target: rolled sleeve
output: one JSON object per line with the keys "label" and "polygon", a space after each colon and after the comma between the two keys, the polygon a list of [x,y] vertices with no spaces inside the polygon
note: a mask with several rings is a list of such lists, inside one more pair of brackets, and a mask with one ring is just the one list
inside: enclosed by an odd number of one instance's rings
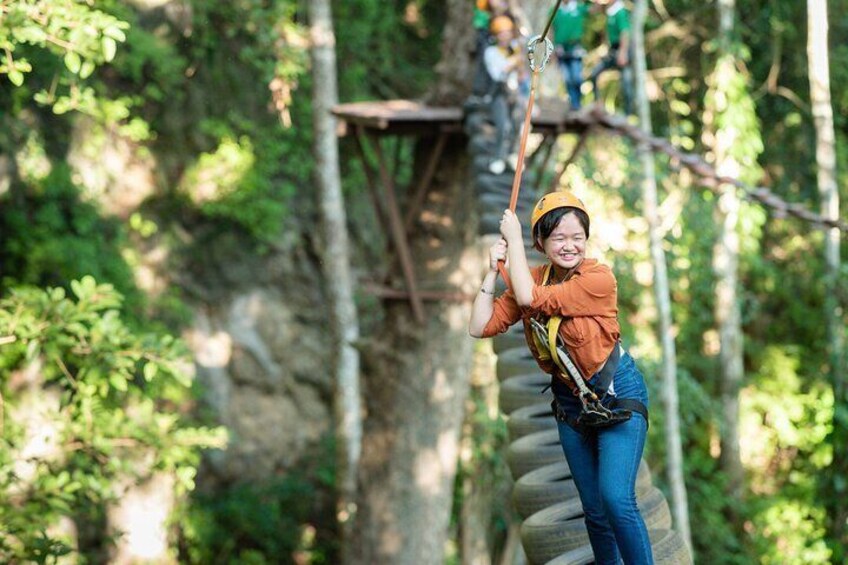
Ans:
{"label": "rolled sleeve", "polygon": [[491,337],[506,332],[508,328],[520,320],[522,316],[522,310],[515,299],[514,295],[510,289],[493,301],[493,313],[491,317],[483,330],[481,337]]}

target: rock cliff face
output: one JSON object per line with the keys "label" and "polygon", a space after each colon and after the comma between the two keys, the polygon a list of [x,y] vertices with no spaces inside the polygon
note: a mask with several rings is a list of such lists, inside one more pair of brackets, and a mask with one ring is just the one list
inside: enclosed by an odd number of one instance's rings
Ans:
{"label": "rock cliff face", "polygon": [[[227,450],[211,454],[208,468],[218,480],[257,480],[291,469],[305,450],[331,428],[328,400],[331,386],[329,361],[323,353],[327,348],[327,337],[319,320],[307,320],[310,310],[299,310],[306,304],[290,300],[281,289],[265,286],[237,288],[219,304],[198,305],[194,326],[186,334],[195,356],[198,380],[204,390],[205,400],[220,422],[229,429],[231,440]],[[314,304],[311,310],[320,309],[321,304]]]}
{"label": "rock cliff face", "polygon": [[[212,418],[230,431],[230,444],[226,450],[210,454],[209,463],[199,481],[261,480],[292,468],[306,449],[331,428],[330,417],[331,381],[326,316],[319,271],[314,260],[297,240],[297,219],[292,219],[286,230],[288,240],[262,256],[222,227],[206,224],[197,228],[198,233],[183,233],[181,238],[138,238],[136,276],[139,287],[155,298],[177,284],[188,297],[193,320],[183,334],[193,353],[204,409],[211,410]],[[157,193],[157,161],[129,140],[112,131],[96,131],[97,146],[110,149],[105,153],[91,150],[91,123],[81,119],[76,129],[70,161],[90,199],[97,201],[105,213],[125,218],[132,216],[149,196]]]}

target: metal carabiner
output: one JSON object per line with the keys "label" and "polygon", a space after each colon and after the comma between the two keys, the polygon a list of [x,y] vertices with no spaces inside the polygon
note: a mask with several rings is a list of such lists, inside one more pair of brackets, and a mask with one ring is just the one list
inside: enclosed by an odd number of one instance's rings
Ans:
{"label": "metal carabiner", "polygon": [[531,71],[537,72],[536,60],[535,59],[537,46],[544,40],[545,46],[545,53],[540,65],[538,65],[538,72],[543,72],[554,50],[554,46],[552,42],[549,38],[536,35],[529,40],[527,46],[529,63]]}

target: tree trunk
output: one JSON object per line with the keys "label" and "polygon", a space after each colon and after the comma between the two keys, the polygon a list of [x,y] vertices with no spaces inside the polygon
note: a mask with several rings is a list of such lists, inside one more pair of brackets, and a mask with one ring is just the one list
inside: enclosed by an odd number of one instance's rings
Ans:
{"label": "tree trunk", "polygon": [[[386,303],[382,327],[368,344],[365,397],[367,411],[359,482],[360,500],[355,543],[355,562],[370,565],[422,565],[443,563],[450,521],[464,403],[468,395],[473,343],[467,332],[470,303],[445,300],[425,303],[425,323],[415,323],[408,301]],[[473,248],[473,188],[469,180],[464,138],[455,135],[448,140],[436,175],[409,235],[418,288],[454,292],[474,293],[479,276],[478,252]],[[437,86],[429,99],[435,104],[460,104],[470,90],[472,34],[471,29],[471,4],[465,0],[449,0]],[[413,179],[418,177],[424,166],[433,139],[423,138],[416,145]]]}
{"label": "tree trunk", "polygon": [[[831,229],[826,233],[825,242],[826,276],[825,281],[825,316],[827,321],[830,369],[834,398],[833,429],[830,440],[834,452],[824,499],[828,513],[828,527],[831,546],[834,550],[833,562],[844,562],[848,548],[848,504],[845,497],[844,479],[848,474],[848,418],[844,417],[847,405],[844,372],[844,338],[842,305],[839,300],[838,284],[840,264],[840,235],[837,229]],[[839,215],[839,199],[836,171],[836,154],[834,124],[830,90],[827,5],[825,0],[807,0],[808,20],[807,50],[811,101],[816,133],[817,182],[821,200],[821,212],[824,217],[837,219]]]}
{"label": "tree trunk", "polygon": [[[716,221],[719,228],[719,234],[713,252],[713,267],[716,278],[716,297],[715,312],[720,344],[720,383],[722,407],[721,446],[720,465],[728,479],[728,495],[731,500],[740,500],[744,492],[744,471],[741,461],[739,443],[739,393],[744,375],[743,360],[743,341],[738,292],[738,271],[739,249],[738,222],[740,200],[735,187],[723,184],[716,211]],[[719,54],[714,76],[715,99],[719,100],[727,98],[726,86],[729,78],[735,74],[735,62],[731,50],[734,22],[735,0],[719,0]],[[738,136],[734,127],[717,125],[713,147],[717,171],[722,175],[737,178],[740,174],[740,166],[731,153],[731,149]],[[726,110],[722,107],[716,107],[714,113],[715,117]],[[715,124],[721,124],[716,117]]]}
{"label": "tree trunk", "polygon": [[[445,301],[425,303],[425,323],[417,324],[412,316],[409,303],[404,301],[387,305],[381,331],[374,338],[367,360],[365,395],[367,410],[360,478],[361,499],[357,529],[357,564],[442,564],[449,527],[463,408],[468,392],[472,341],[466,332],[470,304]],[[448,142],[440,170],[410,238],[420,288],[470,292],[478,276],[477,253],[469,253],[471,234],[468,219],[472,213],[472,193],[466,178],[468,164],[464,157],[464,140],[453,138]]]}
{"label": "tree trunk", "polygon": [[341,189],[336,121],[330,110],[338,101],[336,70],[335,39],[332,23],[330,0],[312,0],[307,3],[310,29],[313,85],[313,108],[314,150],[316,161],[316,177],[320,207],[323,242],[323,266],[330,308],[330,332],[334,387],[335,434],[337,443],[337,476],[338,496],[337,515],[342,543],[341,558],[344,563],[349,561],[348,543],[354,522],[357,471],[361,454],[362,424],[359,372],[359,354],[354,345],[359,340],[359,324],[353,296],[354,282],[349,263],[350,256],[345,208]]}
{"label": "tree trunk", "polygon": [[506,484],[498,479],[488,458],[479,454],[497,441],[491,430],[494,423],[494,415],[498,413],[498,383],[495,369],[496,357],[490,343],[481,342],[474,349],[470,379],[471,390],[466,402],[460,449],[461,473],[461,506],[457,520],[457,543],[460,553],[460,564],[465,565],[492,565],[493,557],[490,531],[493,520],[493,507],[503,500],[509,500],[509,488],[497,488]]}
{"label": "tree trunk", "polygon": [[[639,153],[643,171],[642,191],[644,204],[644,212],[649,226],[650,244],[654,273],[654,287],[659,316],[659,327],[663,358],[662,368],[663,382],[663,403],[665,415],[665,437],[668,462],[668,475],[675,526],[689,547],[692,548],[688,509],[688,499],[685,487],[677,383],[676,345],[673,337],[670,293],[665,256],[662,247],[654,157],[647,144],[640,144]],[[640,124],[645,133],[652,135],[652,125],[646,87],[646,60],[644,38],[644,27],[647,11],[647,0],[636,0],[633,23],[635,98]]]}

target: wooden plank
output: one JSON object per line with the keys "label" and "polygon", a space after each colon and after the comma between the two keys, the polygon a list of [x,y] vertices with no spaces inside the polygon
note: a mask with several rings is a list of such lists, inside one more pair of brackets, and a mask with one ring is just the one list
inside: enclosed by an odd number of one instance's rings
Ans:
{"label": "wooden plank", "polygon": [[[469,294],[458,292],[427,290],[418,290],[418,295],[422,300],[439,302],[443,301],[460,302],[472,302],[475,298],[477,294]],[[367,293],[386,299],[393,300],[410,300],[410,294],[406,291],[381,285],[374,283],[367,283],[362,286],[362,290]]]}
{"label": "wooden plank", "polygon": [[[360,125],[380,133],[390,135],[436,135],[443,131],[460,132],[462,127],[463,111],[461,107],[449,107],[429,106],[420,102],[408,100],[389,100],[346,103],[335,106],[332,111],[339,119],[352,125]],[[591,121],[585,111],[571,112],[561,99],[539,99],[536,103],[540,110],[532,119],[534,132],[555,135],[567,132],[582,132]]]}
{"label": "wooden plank", "polygon": [[419,213],[435,173],[437,165],[441,157],[448,138],[448,134],[443,132],[438,137],[434,146],[431,150],[425,169],[418,183],[408,206],[404,224],[405,233],[410,233],[415,216]]}
{"label": "wooden plank", "polygon": [[388,221],[386,217],[386,212],[381,204],[377,188],[377,183],[375,179],[375,175],[364,148],[364,130],[361,126],[357,126],[353,131],[354,142],[359,156],[366,179],[366,183],[375,213],[384,233],[389,237]]}

